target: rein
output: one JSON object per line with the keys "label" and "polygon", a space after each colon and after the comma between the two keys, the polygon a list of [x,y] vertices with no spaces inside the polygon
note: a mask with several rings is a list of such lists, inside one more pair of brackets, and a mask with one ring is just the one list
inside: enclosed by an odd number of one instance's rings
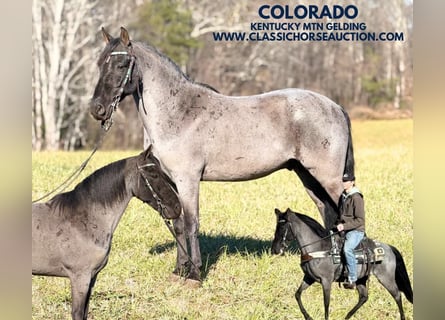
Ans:
{"label": "rein", "polygon": [[[109,119],[102,121],[101,126],[104,131],[99,140],[96,144],[88,158],[84,162],[64,181],[58,186],[54,189],[43,196],[31,202],[34,203],[42,200],[46,198],[57,191],[61,192],[67,188],[79,175],[85,168],[88,163],[92,157],[102,144],[104,136],[108,132],[111,127],[113,123],[112,115],[116,110],[119,104],[121,99],[124,92],[124,88],[131,79],[131,75],[133,71],[136,57],[128,52],[124,51],[111,52],[107,59],[105,63],[108,63],[111,57],[117,55],[130,55],[130,63],[128,68],[124,79],[121,84],[119,88],[118,94],[115,96],[111,105],[112,109]],[[137,93],[140,95],[139,88]]]}
{"label": "rein", "polygon": [[[116,110],[124,93],[124,89],[128,82],[131,81],[131,75],[133,71],[135,63],[136,57],[128,52],[124,51],[118,51],[114,52],[111,52],[106,61],[107,64],[111,57],[117,55],[130,55],[130,63],[124,78],[119,88],[118,94],[115,96],[111,105],[112,110],[109,119],[102,121],[101,126],[104,132],[100,139],[96,144],[88,158],[64,181],[57,187],[43,196],[31,202],[34,203],[42,200],[59,190],[61,192],[67,188],[72,182],[85,168],[88,163],[92,157],[102,144],[104,136],[108,132],[111,127],[113,123],[112,115]],[[139,89],[138,92],[139,95]]]}
{"label": "rein", "polygon": [[[38,199],[32,200],[32,204],[40,201],[48,197],[57,191],[61,192],[67,188],[80,174],[85,168],[95,153],[101,146],[103,142],[103,140],[109,128],[103,132],[96,143],[91,153],[87,158],[77,169],[73,171],[73,173],[58,186]],[[110,126],[111,128],[111,123]]]}
{"label": "rein", "polygon": [[144,181],[146,185],[149,189],[157,203],[158,209],[158,211],[164,219],[166,219],[163,213],[164,211],[165,206],[163,205],[161,200],[160,198],[154,190],[144,173],[143,168],[148,167],[155,166],[155,164],[153,163],[148,163],[141,166],[137,165],[139,166],[137,167],[139,172],[144,179]]}
{"label": "rein", "polygon": [[[316,243],[320,242],[324,240],[332,237],[340,232],[336,231],[338,232],[333,232],[328,235],[317,240],[303,245],[299,245],[299,249],[301,252],[301,249]],[[288,231],[290,230],[291,233],[295,240],[297,238],[293,231],[291,227],[291,222],[287,221],[288,226],[282,239],[282,242],[285,247],[287,247],[287,245],[285,243]]]}
{"label": "rein", "polygon": [[318,240],[308,243],[304,245],[300,246],[300,249],[308,246],[322,241],[326,239],[330,238],[336,234],[340,233],[337,231],[338,232],[333,232],[333,233],[325,237],[321,238]]}
{"label": "rein", "polygon": [[157,193],[154,190],[154,189],[149,182],[142,169],[145,167],[150,167],[156,165],[153,163],[148,163],[140,166],[137,166],[138,170],[143,178],[146,185],[148,187],[157,203],[158,209],[157,211],[159,212],[162,218],[168,229],[174,238],[175,238],[176,242],[179,246],[187,255],[189,262],[196,268],[198,267],[195,265],[187,251],[178,239],[170,220],[164,215],[164,210],[165,206],[163,205],[161,200]]}

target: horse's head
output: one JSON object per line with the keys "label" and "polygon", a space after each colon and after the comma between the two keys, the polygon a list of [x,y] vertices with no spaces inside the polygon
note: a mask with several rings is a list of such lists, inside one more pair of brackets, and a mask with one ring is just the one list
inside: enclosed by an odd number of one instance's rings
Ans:
{"label": "horse's head", "polygon": [[165,218],[172,219],[176,219],[181,213],[181,207],[175,184],[171,180],[162,170],[158,161],[151,152],[150,146],[146,151],[142,152],[137,158],[137,164],[140,181],[134,191],[134,196],[147,203],[156,210],[164,215]]}
{"label": "horse's head", "polygon": [[106,45],[100,56],[98,63],[100,74],[98,82],[95,88],[94,94],[90,104],[90,112],[96,120],[101,120],[103,125],[109,121],[119,102],[126,96],[133,93],[137,90],[140,80],[139,74],[135,70],[135,57],[132,52],[132,45],[127,30],[121,26],[121,33],[119,38],[114,38],[110,35],[102,27],[102,34],[105,41]]}
{"label": "horse's head", "polygon": [[277,223],[273,242],[272,243],[272,254],[283,254],[288,247],[290,243],[295,237],[293,233],[292,226],[290,220],[290,216],[291,212],[288,208],[284,213],[277,209],[275,209],[275,213],[277,218]]}

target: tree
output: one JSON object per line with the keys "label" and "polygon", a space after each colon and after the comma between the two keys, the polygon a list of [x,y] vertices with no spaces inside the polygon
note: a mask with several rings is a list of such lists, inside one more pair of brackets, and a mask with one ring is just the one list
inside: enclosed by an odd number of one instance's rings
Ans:
{"label": "tree", "polygon": [[[258,8],[265,3],[260,0],[227,0],[223,4],[210,0],[128,0],[124,2],[116,0],[33,0],[32,9],[33,26],[32,45],[32,141],[33,149],[72,149],[90,145],[101,128],[89,118],[88,103],[92,95],[97,75],[96,60],[104,45],[99,31],[102,25],[112,34],[116,35],[121,25],[131,29],[132,39],[152,44],[182,67],[193,78],[200,82],[208,83],[224,94],[233,95],[248,95],[288,87],[296,87],[314,90],[324,94],[349,109],[359,105],[377,106],[381,104],[403,107],[409,103],[413,88],[412,71],[412,0],[372,0],[359,3],[360,15],[354,22],[366,22],[367,32],[396,31],[405,33],[405,42],[316,42],[293,41],[285,42],[228,41],[215,42],[211,32],[250,32],[252,22],[262,21],[258,15]],[[120,135],[115,144],[132,140],[132,147],[142,134],[131,132],[136,126],[115,125],[113,130]],[[114,117],[122,123],[134,121],[134,108],[125,106],[133,101],[124,101]],[[333,5],[343,5],[345,1],[326,0],[322,4]],[[321,4],[320,1],[301,0],[298,5]],[[296,22],[285,18],[272,22]]]}
{"label": "tree", "polygon": [[91,59],[92,52],[81,50],[95,38],[88,30],[92,28],[93,18],[88,13],[95,7],[96,2],[88,0],[71,1],[67,0],[42,0],[34,1],[32,11],[33,21],[33,145],[35,149],[45,148],[53,151],[61,147],[62,135],[69,138],[64,140],[65,148],[70,148],[76,137],[82,139],[82,132],[80,128],[83,118],[83,112],[79,112],[86,103],[84,88],[82,88],[83,76],[87,62]]}
{"label": "tree", "polygon": [[183,7],[179,1],[175,0],[152,0],[154,1],[144,3],[138,10],[138,16],[132,27],[136,30],[134,38],[146,42],[150,43],[161,51],[181,66],[185,66],[188,60],[190,49],[195,48],[199,45],[199,41],[191,37],[191,33],[193,28],[191,13]]}
{"label": "tree", "polygon": [[[62,148],[71,150],[85,145],[87,140],[86,121],[88,114],[88,102],[92,95],[96,74],[96,63],[98,55],[103,46],[99,31],[101,26],[118,29],[120,22],[130,15],[136,5],[137,0],[128,1],[123,5],[121,1],[113,0],[102,2],[95,0],[33,0],[32,9],[32,99],[32,145],[34,150],[48,149],[55,150]],[[104,21],[110,22],[104,26]]]}
{"label": "tree", "polygon": [[[193,34],[199,34],[205,45],[194,54],[189,64],[192,76],[200,81],[209,83],[225,94],[234,95],[253,94],[286,87],[299,87],[317,91],[331,98],[348,109],[370,103],[372,107],[381,103],[395,107],[402,106],[412,93],[412,56],[410,51],[412,28],[412,4],[411,0],[366,1],[358,4],[360,15],[354,20],[341,19],[329,21],[338,23],[349,22],[366,23],[366,32],[403,32],[405,41],[364,42],[360,41],[311,41],[266,42],[244,41],[240,42],[226,41],[215,42],[210,33],[216,31],[233,31],[250,32],[250,25],[243,25],[242,22],[301,22],[295,19],[268,20],[264,21],[258,17],[258,8],[265,3],[261,0],[241,1],[229,0],[227,5],[221,7],[218,2],[209,0],[197,1],[187,0],[188,5],[192,8],[195,25]],[[345,1],[317,1],[301,0],[298,5],[347,5]]]}

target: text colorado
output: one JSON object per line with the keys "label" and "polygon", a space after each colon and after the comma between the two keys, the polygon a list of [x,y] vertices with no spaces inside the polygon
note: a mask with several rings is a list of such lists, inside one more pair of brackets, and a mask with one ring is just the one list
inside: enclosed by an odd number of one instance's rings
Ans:
{"label": "text colorado", "polygon": [[355,19],[358,15],[358,8],[352,4],[345,7],[338,5],[328,6],[330,5],[324,5],[320,7],[316,5],[297,5],[293,7],[286,5],[272,5],[265,4],[260,7],[257,14],[263,19],[322,19],[326,18],[333,19],[342,19],[340,18]]}

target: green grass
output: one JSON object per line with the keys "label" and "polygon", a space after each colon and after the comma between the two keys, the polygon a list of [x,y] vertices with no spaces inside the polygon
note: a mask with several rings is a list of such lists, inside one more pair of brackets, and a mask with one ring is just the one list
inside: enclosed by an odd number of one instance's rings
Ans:
{"label": "green grass", "polygon": [[[89,319],[277,319],[302,319],[293,295],[302,278],[298,255],[270,256],[270,248],[275,226],[274,208],[285,209],[289,207],[312,216],[320,221],[319,214],[295,174],[288,171],[280,171],[265,178],[247,182],[225,183],[201,183],[200,206],[201,221],[200,238],[205,277],[201,288],[192,289],[169,278],[175,265],[176,251],[173,239],[157,213],[137,200],[132,200],[115,233],[109,263],[99,275],[90,303]],[[355,153],[357,184],[364,193],[367,218],[367,232],[370,237],[396,246],[404,257],[411,280],[413,279],[413,173],[412,120],[352,122]],[[88,156],[89,152],[39,152],[32,155],[33,173],[32,182],[33,200],[51,190],[62,181]],[[70,287],[67,279],[35,276],[32,280],[32,319],[70,319]],[[354,319],[399,319],[397,307],[391,295],[371,276],[368,301],[356,314]],[[357,301],[357,293],[341,289],[334,284],[331,297],[331,319],[342,319]],[[99,151],[76,182],[107,163],[136,154],[140,151],[127,151],[103,152]],[[322,288],[316,283],[302,295],[307,309],[314,319],[323,319]],[[413,319],[413,306],[403,297],[407,319]]]}

